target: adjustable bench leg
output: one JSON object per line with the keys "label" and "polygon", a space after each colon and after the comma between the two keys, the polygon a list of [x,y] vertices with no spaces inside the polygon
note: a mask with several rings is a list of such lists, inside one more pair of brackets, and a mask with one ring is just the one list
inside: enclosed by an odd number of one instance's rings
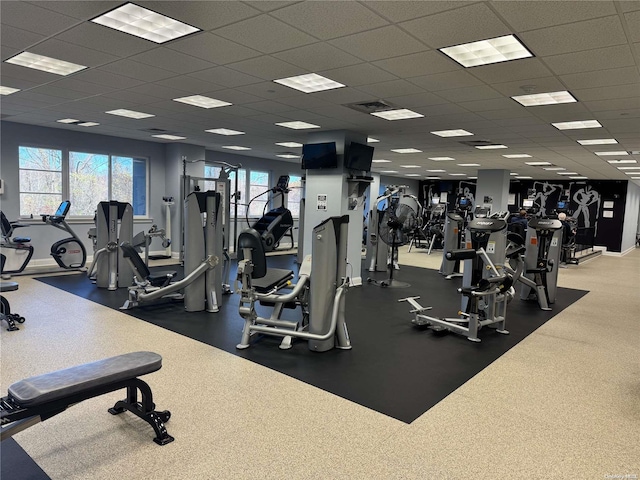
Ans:
{"label": "adjustable bench leg", "polygon": [[[134,379],[127,387],[127,399],[116,402],[113,408],[109,409],[109,413],[116,415],[121,413],[126,410],[134,414],[151,425],[156,435],[154,442],[160,445],[165,445],[175,440],[169,435],[164,424],[169,420],[171,415],[169,411],[154,411],[155,407],[150,386],[140,379]],[[137,393],[138,389],[142,397],[139,403]]]}

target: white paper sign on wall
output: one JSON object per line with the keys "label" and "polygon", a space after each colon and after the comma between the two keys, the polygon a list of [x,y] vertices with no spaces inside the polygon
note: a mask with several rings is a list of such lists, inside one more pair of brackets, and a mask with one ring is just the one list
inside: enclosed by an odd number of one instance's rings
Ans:
{"label": "white paper sign on wall", "polygon": [[317,210],[320,211],[326,211],[327,209],[327,194],[318,194],[317,197]]}

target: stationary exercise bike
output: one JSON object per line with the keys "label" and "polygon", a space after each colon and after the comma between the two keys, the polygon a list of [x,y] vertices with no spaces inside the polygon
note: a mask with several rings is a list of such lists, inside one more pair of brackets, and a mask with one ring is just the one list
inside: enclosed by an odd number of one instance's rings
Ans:
{"label": "stationary exercise bike", "polygon": [[[59,240],[52,244],[50,253],[59,267],[68,270],[82,269],[86,262],[86,250],[82,242],[68,224],[65,219],[71,206],[70,201],[63,201],[53,215],[41,214],[44,225],[49,225],[68,233],[72,236]],[[13,236],[15,229],[32,226],[38,226],[38,224],[21,224],[17,222],[10,222],[4,214],[0,212],[1,231],[2,235],[0,249],[2,253],[6,258],[5,267],[2,274],[7,275],[21,273],[26,267],[33,255],[34,248],[30,243],[32,238],[26,237]]]}

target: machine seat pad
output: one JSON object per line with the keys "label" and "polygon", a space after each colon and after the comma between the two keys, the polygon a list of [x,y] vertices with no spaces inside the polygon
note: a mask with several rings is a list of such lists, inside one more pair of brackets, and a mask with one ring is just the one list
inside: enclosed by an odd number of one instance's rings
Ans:
{"label": "machine seat pad", "polygon": [[0,292],[14,291],[19,289],[19,284],[16,282],[0,282]]}
{"label": "machine seat pad", "polygon": [[31,240],[31,238],[29,237],[13,237],[12,241],[15,243],[29,243]]}
{"label": "machine seat pad", "polygon": [[257,279],[252,279],[252,285],[258,293],[266,293],[277,287],[284,285],[288,281],[292,279],[294,275],[292,270],[282,269],[268,268],[265,276]]}
{"label": "machine seat pad", "polygon": [[167,270],[165,271],[161,271],[154,273],[150,274],[147,279],[151,284],[155,286],[164,284],[168,278],[174,278],[178,272],[174,271]]}
{"label": "machine seat pad", "polygon": [[64,398],[71,395],[88,392],[97,387],[132,379],[159,370],[162,365],[162,357],[157,353],[141,351],[121,355],[25,379],[12,384],[8,390],[9,396],[19,405],[25,407],[33,407]]}

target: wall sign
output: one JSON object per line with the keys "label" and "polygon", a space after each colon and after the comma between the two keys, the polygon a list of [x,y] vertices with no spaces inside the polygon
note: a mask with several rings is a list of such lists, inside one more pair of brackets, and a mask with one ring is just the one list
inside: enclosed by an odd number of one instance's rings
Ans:
{"label": "wall sign", "polygon": [[317,210],[320,211],[326,211],[327,209],[327,194],[318,194],[317,197]]}

